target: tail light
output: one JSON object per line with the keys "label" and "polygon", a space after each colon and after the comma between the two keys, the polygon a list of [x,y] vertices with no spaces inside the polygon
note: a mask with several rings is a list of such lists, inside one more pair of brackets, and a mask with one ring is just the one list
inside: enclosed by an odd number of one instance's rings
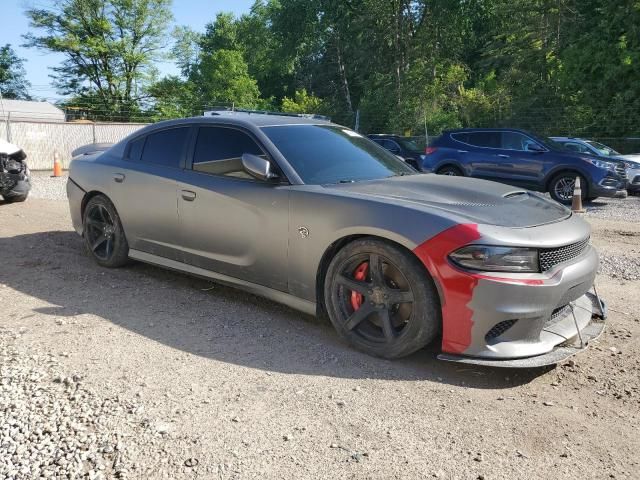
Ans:
{"label": "tail light", "polygon": [[437,150],[437,148],[435,147],[431,147],[429,146],[425,148],[425,154],[428,155],[435,153]]}

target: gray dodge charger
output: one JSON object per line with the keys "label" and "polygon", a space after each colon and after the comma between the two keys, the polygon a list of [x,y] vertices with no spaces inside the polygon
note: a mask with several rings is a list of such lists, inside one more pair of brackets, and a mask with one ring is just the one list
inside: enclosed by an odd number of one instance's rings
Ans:
{"label": "gray dodge charger", "polygon": [[529,367],[553,364],[580,350],[604,329],[605,309],[593,287],[599,259],[590,242],[589,224],[562,206],[535,193],[483,180],[420,174],[381,147],[350,129],[320,119],[241,112],[220,112],[211,116],[169,121],[145,127],[115,145],[84,148],[71,163],[67,190],[73,223],[95,261],[105,267],[119,267],[134,259],[232,285],[311,314],[327,314],[339,335],[352,346],[373,355],[388,358],[407,356],[438,338],[441,359],[494,366]]}

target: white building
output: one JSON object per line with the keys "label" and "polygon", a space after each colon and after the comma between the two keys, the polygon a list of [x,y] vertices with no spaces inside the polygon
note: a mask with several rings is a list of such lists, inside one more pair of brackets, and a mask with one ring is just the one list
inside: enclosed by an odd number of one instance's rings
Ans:
{"label": "white building", "polygon": [[50,103],[46,102],[0,99],[0,123],[8,120],[12,121],[57,122],[65,122],[65,112]]}

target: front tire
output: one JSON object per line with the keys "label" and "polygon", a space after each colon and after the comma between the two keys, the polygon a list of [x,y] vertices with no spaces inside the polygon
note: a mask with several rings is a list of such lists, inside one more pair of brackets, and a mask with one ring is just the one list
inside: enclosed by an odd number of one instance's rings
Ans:
{"label": "front tire", "polygon": [[27,194],[8,196],[3,196],[3,199],[8,203],[19,203],[24,202],[26,201],[28,197],[28,193],[25,193]]}
{"label": "front tire", "polygon": [[441,310],[435,284],[416,257],[400,247],[380,239],[366,238],[347,244],[333,259],[328,269],[324,287],[325,301],[330,319],[339,335],[353,347],[371,355],[391,359],[406,356],[422,348],[431,342],[439,332],[441,323]]}
{"label": "front tire", "polygon": [[586,179],[581,175],[575,173],[567,172],[556,175],[551,181],[549,185],[549,194],[554,200],[565,205],[571,205],[576,176],[580,178],[581,190],[582,194],[581,195],[583,201],[586,200],[588,192],[588,187]]}
{"label": "front tire", "polygon": [[118,214],[114,206],[106,196],[98,195],[91,198],[85,207],[83,219],[83,236],[86,248],[90,255],[99,265],[110,268],[115,268],[125,265],[128,261],[129,246]]}

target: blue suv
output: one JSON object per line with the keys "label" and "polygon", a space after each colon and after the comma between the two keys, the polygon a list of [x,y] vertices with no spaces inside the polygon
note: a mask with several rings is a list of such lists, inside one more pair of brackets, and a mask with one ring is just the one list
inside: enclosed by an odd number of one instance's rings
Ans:
{"label": "blue suv", "polygon": [[549,193],[553,199],[564,204],[571,204],[576,176],[580,176],[583,199],[590,200],[600,197],[626,196],[626,176],[624,163],[613,159],[572,152],[550,139],[544,140],[525,131],[513,129],[460,129],[445,132],[428,147],[421,167],[422,171],[448,175],[461,175],[491,180]]}

